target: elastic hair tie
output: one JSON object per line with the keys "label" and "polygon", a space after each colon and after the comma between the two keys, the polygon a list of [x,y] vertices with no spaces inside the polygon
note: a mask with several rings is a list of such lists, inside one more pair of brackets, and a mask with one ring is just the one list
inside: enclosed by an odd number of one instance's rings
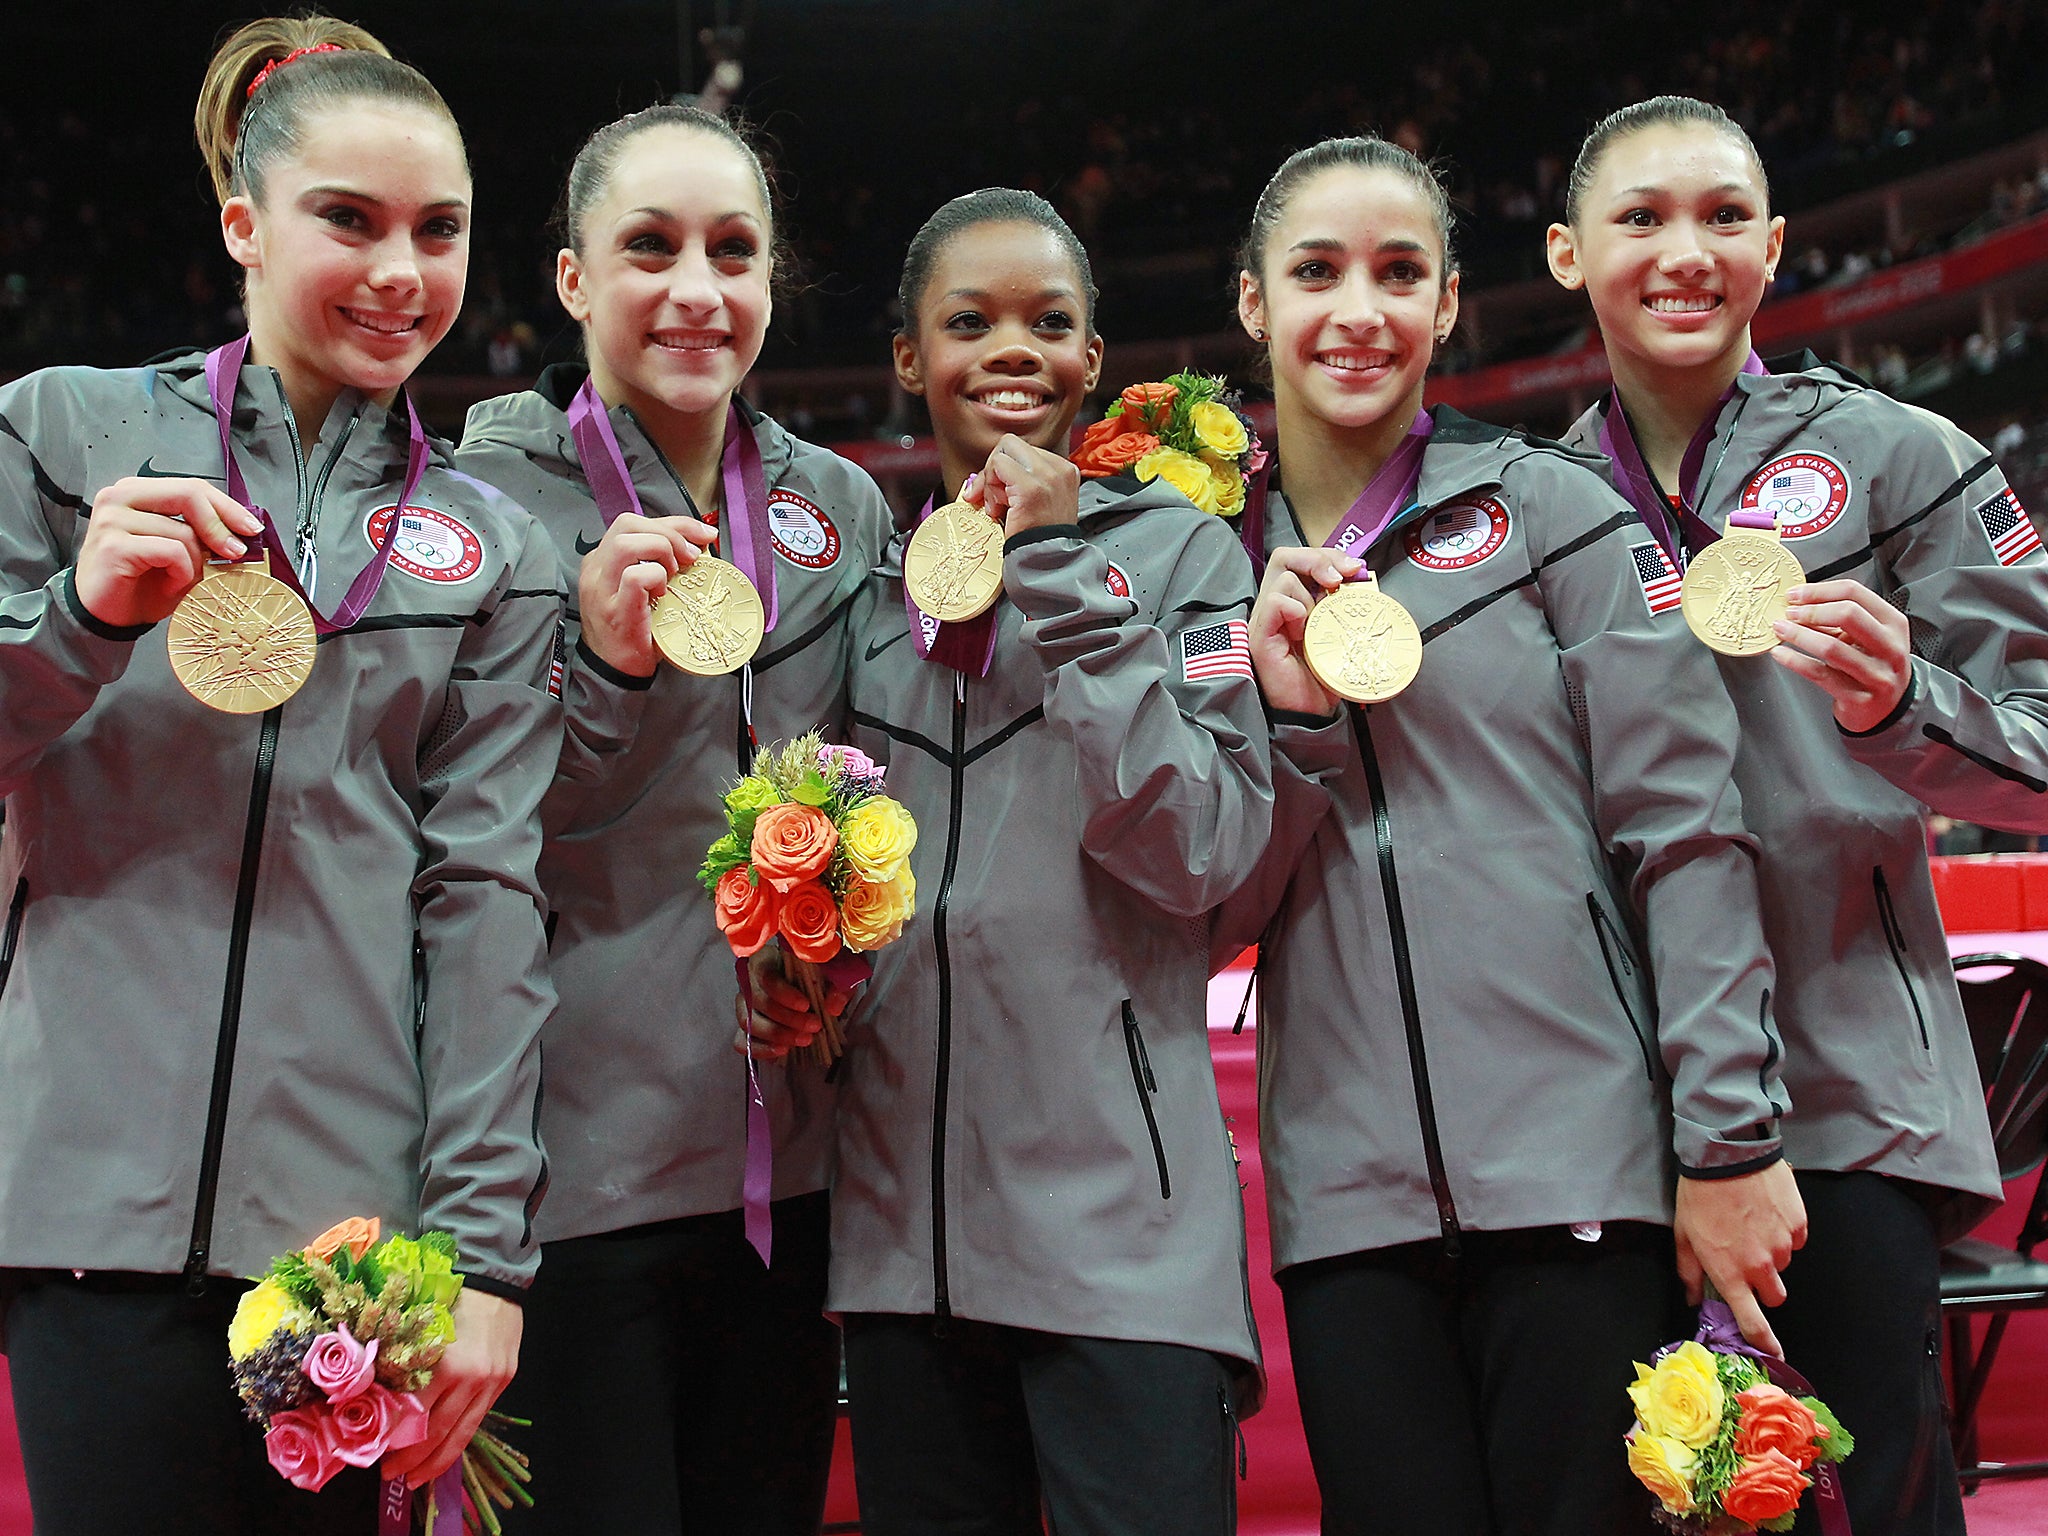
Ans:
{"label": "elastic hair tie", "polygon": [[328,42],[294,50],[268,63],[255,75],[247,89],[244,99],[252,99],[258,90],[274,71],[299,59],[315,54],[330,52],[350,51],[340,45]]}

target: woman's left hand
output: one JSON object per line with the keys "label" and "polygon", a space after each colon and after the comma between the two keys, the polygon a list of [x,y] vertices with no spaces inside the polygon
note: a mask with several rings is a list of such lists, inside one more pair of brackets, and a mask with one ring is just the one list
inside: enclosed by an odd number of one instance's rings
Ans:
{"label": "woman's left hand", "polygon": [[1004,434],[992,452],[983,470],[962,488],[961,499],[980,506],[1002,521],[1006,540],[1034,527],[1076,524],[1078,520],[1079,470],[1067,459],[1033,445],[1014,434]]}
{"label": "woman's left hand", "polygon": [[1777,662],[1820,686],[1833,698],[1836,722],[1849,733],[1867,732],[1885,720],[1897,706],[1911,681],[1910,629],[1905,614],[1857,580],[1833,580],[1790,589],[1788,616],[1773,625],[1781,643],[1771,654]]}

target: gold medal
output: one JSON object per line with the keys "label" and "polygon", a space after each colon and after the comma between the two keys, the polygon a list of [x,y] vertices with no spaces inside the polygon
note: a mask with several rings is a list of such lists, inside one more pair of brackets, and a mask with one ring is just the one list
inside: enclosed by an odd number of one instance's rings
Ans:
{"label": "gold medal", "polygon": [[293,589],[269,575],[260,562],[214,566],[185,596],[171,616],[167,631],[170,664],[180,683],[200,702],[228,714],[258,713],[279,705],[296,693],[311,672],[316,657],[317,635],[309,608]]}
{"label": "gold medal", "polygon": [[985,613],[1001,595],[1003,575],[1003,527],[981,509],[958,500],[934,512],[917,526],[904,555],[904,579],[907,591],[921,612],[942,622],[964,622]]}
{"label": "gold medal", "polygon": [[752,659],[765,633],[765,611],[758,591],[735,565],[708,554],[700,554],[689,567],[672,577],[653,608],[652,625],[653,638],[667,658],[682,670],[704,677],[731,673]]}
{"label": "gold medal", "polygon": [[1766,653],[1780,643],[1772,625],[1787,614],[1786,591],[1806,581],[1798,560],[1785,548],[1775,529],[1729,528],[1722,538],[1695,554],[1685,571],[1681,589],[1681,607],[1688,626],[1705,645],[1725,656],[1752,656]]}
{"label": "gold medal", "polygon": [[1423,654],[1419,628],[1403,605],[1381,591],[1376,580],[1369,575],[1359,581],[1348,582],[1316,603],[1305,625],[1303,650],[1309,668],[1324,686],[1340,697],[1359,704],[1381,703],[1403,692],[1417,674]]}

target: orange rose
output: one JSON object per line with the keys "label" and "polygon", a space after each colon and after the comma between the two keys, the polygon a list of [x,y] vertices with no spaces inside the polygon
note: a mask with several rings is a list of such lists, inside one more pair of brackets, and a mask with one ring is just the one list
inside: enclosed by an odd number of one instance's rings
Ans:
{"label": "orange rose", "polygon": [[1120,430],[1124,418],[1106,418],[1088,429],[1081,444],[1072,456],[1072,461],[1085,477],[1102,477],[1119,474],[1159,446],[1158,439],[1150,433]]}
{"label": "orange rose", "polygon": [[785,896],[799,883],[824,876],[839,842],[837,829],[831,818],[820,808],[785,802],[760,811],[754,825],[751,846],[751,860],[762,878]]}
{"label": "orange rose", "polygon": [[1820,1455],[1818,1443],[1829,1434],[1803,1402],[1772,1383],[1763,1383],[1737,1394],[1736,1400],[1741,1410],[1733,1446],[1738,1455],[1746,1457],[1761,1456],[1765,1451],[1777,1450],[1804,1472]]}
{"label": "orange rose", "polygon": [[1803,1493],[1812,1483],[1792,1461],[1776,1450],[1767,1450],[1759,1456],[1745,1458],[1721,1499],[1723,1510],[1733,1519],[1752,1526],[1776,1519],[1796,1508]]}
{"label": "orange rose", "polygon": [[307,1245],[307,1252],[324,1261],[331,1260],[335,1253],[346,1246],[353,1260],[360,1261],[368,1250],[379,1241],[381,1228],[379,1218],[352,1217],[332,1226]]}
{"label": "orange rose", "polygon": [[746,867],[734,867],[720,877],[714,893],[716,923],[737,957],[745,958],[759,951],[776,932],[781,900],[774,887],[765,881],[757,886],[750,879]]}
{"label": "orange rose", "polygon": [[838,907],[829,891],[817,880],[799,882],[785,894],[777,921],[779,930],[794,958],[820,965],[834,958],[841,948]]}
{"label": "orange rose", "polygon": [[1162,382],[1137,384],[1127,387],[1120,397],[1123,409],[1122,419],[1127,431],[1162,425],[1177,398],[1178,387]]}

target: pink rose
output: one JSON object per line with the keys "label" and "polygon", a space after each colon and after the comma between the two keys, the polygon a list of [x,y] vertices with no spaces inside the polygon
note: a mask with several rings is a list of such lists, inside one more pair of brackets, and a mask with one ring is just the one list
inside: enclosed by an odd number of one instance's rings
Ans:
{"label": "pink rose", "polygon": [[863,778],[875,776],[879,771],[874,761],[859,749],[843,745],[829,744],[819,749],[820,771],[829,771],[835,759],[842,765],[845,771],[854,776]]}
{"label": "pink rose", "polygon": [[318,1337],[309,1348],[302,1362],[302,1371],[326,1397],[329,1404],[340,1404],[358,1396],[372,1383],[378,1343],[375,1339],[364,1345],[355,1340],[345,1325],[339,1325],[335,1331]]}
{"label": "pink rose", "polygon": [[340,1468],[341,1463],[331,1449],[322,1421],[325,1416],[315,1410],[295,1409],[272,1415],[265,1439],[267,1457],[273,1468],[295,1486],[310,1491],[319,1491]]}
{"label": "pink rose", "polygon": [[328,1449],[335,1459],[350,1466],[371,1467],[389,1451],[413,1444],[425,1436],[426,1412],[414,1394],[395,1394],[378,1384],[333,1407],[324,1420]]}

